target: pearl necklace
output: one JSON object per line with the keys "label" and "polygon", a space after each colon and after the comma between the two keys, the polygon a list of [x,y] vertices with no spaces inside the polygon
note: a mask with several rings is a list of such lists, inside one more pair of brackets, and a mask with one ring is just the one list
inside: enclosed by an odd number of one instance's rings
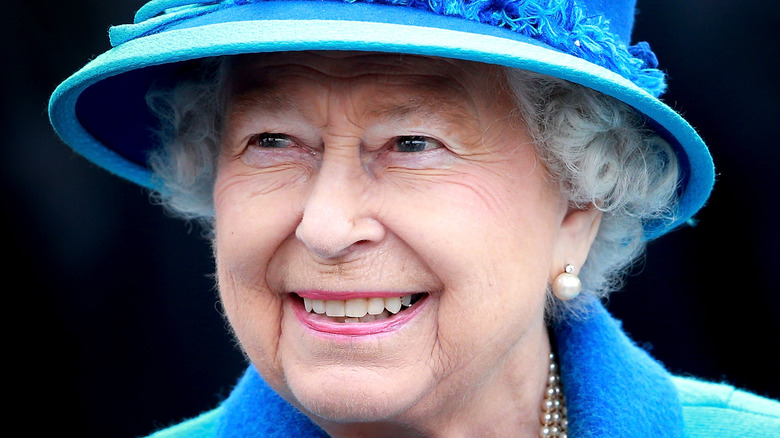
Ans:
{"label": "pearl necklace", "polygon": [[553,437],[562,438],[567,438],[568,423],[565,399],[558,372],[558,366],[553,353],[549,354],[549,371],[547,384],[544,395],[540,418],[541,424],[539,436],[543,438]]}

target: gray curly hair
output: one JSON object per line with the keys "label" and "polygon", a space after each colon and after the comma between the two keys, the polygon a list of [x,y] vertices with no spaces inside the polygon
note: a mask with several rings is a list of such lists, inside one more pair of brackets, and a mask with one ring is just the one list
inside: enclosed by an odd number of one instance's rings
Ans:
{"label": "gray curly hair", "polygon": [[[553,298],[548,286],[547,315],[552,320],[577,316],[592,297],[603,298],[621,286],[626,272],[643,254],[646,244],[643,225],[649,221],[673,221],[679,177],[678,161],[672,147],[645,124],[645,120],[629,106],[597,91],[560,79],[524,70],[505,68],[507,87],[513,92],[517,106],[528,126],[540,158],[572,206],[583,208],[593,205],[603,212],[598,233],[579,275],[583,284],[583,292],[575,300],[564,302]],[[199,222],[212,238],[214,212],[213,197],[216,163],[220,145],[220,129],[225,100],[224,85],[229,74],[229,57],[204,59],[172,88],[154,88],[146,95],[147,103],[161,123],[156,132],[160,146],[150,154],[148,162],[160,190],[152,194],[154,199],[177,217]]]}

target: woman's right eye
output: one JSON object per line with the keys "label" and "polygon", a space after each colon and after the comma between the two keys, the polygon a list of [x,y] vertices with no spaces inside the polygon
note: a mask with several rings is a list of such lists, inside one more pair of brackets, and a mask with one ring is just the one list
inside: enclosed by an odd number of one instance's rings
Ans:
{"label": "woman's right eye", "polygon": [[295,142],[285,135],[273,133],[262,133],[250,137],[248,144],[250,146],[256,146],[262,148],[285,148],[294,146]]}

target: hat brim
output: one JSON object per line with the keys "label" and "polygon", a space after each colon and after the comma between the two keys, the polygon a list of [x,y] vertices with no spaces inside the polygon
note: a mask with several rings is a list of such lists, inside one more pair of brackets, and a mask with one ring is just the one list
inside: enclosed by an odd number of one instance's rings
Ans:
{"label": "hat brim", "polygon": [[52,95],[49,108],[51,122],[58,135],[80,155],[121,177],[148,188],[158,189],[145,164],[146,154],[152,143],[150,128],[155,123],[144,101],[145,92],[155,79],[170,73],[176,63],[205,57],[251,53],[314,50],[342,50],[399,53],[453,58],[524,69],[560,78],[592,88],[626,103],[645,116],[651,126],[675,148],[683,170],[679,203],[675,220],[645,224],[645,238],[651,239],[683,224],[705,204],[714,183],[714,166],[706,146],[696,131],[673,109],[627,79],[607,69],[554,49],[517,33],[450,17],[435,16],[425,12],[371,4],[351,5],[332,2],[303,2],[285,1],[253,3],[242,8],[229,8],[169,25],[163,31],[131,39],[99,56],[61,84]]}

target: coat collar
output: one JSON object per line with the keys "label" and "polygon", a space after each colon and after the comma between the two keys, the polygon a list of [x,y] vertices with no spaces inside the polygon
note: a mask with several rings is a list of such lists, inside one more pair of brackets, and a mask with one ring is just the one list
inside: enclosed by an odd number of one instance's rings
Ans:
{"label": "coat collar", "polygon": [[[569,422],[569,436],[578,438],[625,437],[684,437],[682,411],[677,392],[667,371],[645,351],[635,345],[623,332],[618,321],[611,317],[601,304],[595,302],[584,317],[561,324],[553,330],[560,360],[561,377],[565,390]],[[275,393],[261,378],[254,367],[250,366],[222,406],[217,436],[224,438],[256,436],[269,437],[328,437],[305,416]]]}
{"label": "coat collar", "polygon": [[560,362],[561,378],[566,398],[569,423],[569,436],[579,438],[614,437],[631,437],[635,438],[652,437],[685,437],[682,410],[675,385],[666,369],[644,350],[635,345],[621,329],[621,323],[615,319],[598,303],[594,302],[585,316],[580,319],[565,322],[554,328]]}

